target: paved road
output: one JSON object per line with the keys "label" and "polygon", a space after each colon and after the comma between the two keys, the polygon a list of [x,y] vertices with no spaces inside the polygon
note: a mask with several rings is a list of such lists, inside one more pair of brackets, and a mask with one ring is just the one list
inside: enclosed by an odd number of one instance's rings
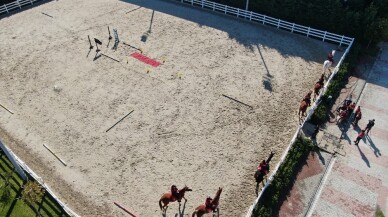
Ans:
{"label": "paved road", "polygon": [[[361,107],[363,117],[358,126],[346,125],[339,127],[334,123],[328,123],[324,132],[320,132],[321,139],[317,139],[318,143],[334,143],[327,138],[337,138],[340,143],[338,154],[334,156],[328,153],[320,151],[311,154],[298,175],[295,183],[287,199],[283,204],[279,212],[279,216],[309,216],[320,217],[333,216],[349,217],[354,216],[371,217],[375,215],[376,208],[378,205],[385,215],[388,216],[388,43],[381,45],[382,50],[373,66],[358,69],[364,75],[350,78],[348,85],[342,91],[337,103],[344,100],[350,93]],[[353,142],[360,130],[364,129],[369,119],[376,119],[376,124],[368,135],[356,146]]]}

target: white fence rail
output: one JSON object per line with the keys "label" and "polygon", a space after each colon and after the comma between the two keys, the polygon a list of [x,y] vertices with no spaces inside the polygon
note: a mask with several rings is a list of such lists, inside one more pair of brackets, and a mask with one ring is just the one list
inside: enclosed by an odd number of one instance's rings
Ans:
{"label": "white fence rail", "polygon": [[[16,167],[20,167],[19,166],[26,172],[43,187],[45,188],[45,189],[57,202],[68,215],[74,217],[79,217],[79,215],[77,214],[69,208],[61,201],[58,198],[54,193],[49,187],[48,185],[44,183],[43,179],[40,177],[34,172],[19,158],[3,143],[0,140],[0,147],[6,154],[8,157],[10,154],[13,163],[15,162],[19,165]],[[24,173],[17,170],[17,171],[23,178]]]}
{"label": "white fence rail", "polygon": [[20,9],[24,6],[28,5],[32,5],[37,2],[43,0],[19,0],[6,4],[0,6],[0,15],[8,13],[12,12],[11,11]]}
{"label": "white fence rail", "polygon": [[338,43],[340,46],[344,45],[349,46],[354,39],[343,35],[340,35],[304,26],[274,18],[268,16],[245,10],[205,0],[174,0],[182,3],[186,3],[206,9],[209,9],[213,11],[218,12],[225,14],[247,19],[254,22],[269,25],[275,27],[279,29],[287,30],[291,32],[305,35],[308,37],[313,37],[325,41],[334,43]]}

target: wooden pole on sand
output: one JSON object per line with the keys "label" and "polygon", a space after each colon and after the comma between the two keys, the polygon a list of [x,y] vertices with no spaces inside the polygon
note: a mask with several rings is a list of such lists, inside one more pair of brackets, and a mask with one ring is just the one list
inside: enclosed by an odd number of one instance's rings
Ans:
{"label": "wooden pole on sand", "polygon": [[9,112],[9,113],[14,114],[11,110],[7,109],[6,107],[1,104],[0,105],[0,106]]}
{"label": "wooden pole on sand", "polygon": [[65,166],[67,166],[67,164],[61,159],[52,151],[48,148],[50,147],[48,147],[44,144],[42,145],[51,153]]}
{"label": "wooden pole on sand", "polygon": [[132,213],[134,212],[131,212],[117,203],[115,201],[114,204],[130,215],[133,217],[138,217],[138,215],[134,214]]}

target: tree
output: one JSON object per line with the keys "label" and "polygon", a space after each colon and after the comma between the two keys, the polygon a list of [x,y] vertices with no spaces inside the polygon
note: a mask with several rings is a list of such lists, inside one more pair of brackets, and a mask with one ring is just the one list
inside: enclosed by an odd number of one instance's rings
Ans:
{"label": "tree", "polygon": [[41,216],[39,212],[36,209],[34,205],[42,200],[43,195],[45,194],[45,190],[38,182],[34,181],[27,181],[22,187],[23,189],[21,198],[23,202],[33,207],[34,210],[37,215]]}

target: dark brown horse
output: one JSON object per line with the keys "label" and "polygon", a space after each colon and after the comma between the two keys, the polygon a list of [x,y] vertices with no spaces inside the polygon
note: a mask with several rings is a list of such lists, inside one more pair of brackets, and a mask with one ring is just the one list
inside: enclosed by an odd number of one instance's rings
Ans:
{"label": "dark brown horse", "polygon": [[[163,194],[159,201],[159,205],[161,210],[164,211],[166,211],[170,202],[173,202],[178,201],[180,207],[180,203],[183,197],[183,200],[184,198],[186,202],[187,200],[184,196],[186,191],[191,191],[193,190],[186,186],[183,189],[179,190],[177,198],[173,197],[172,193],[171,192],[167,192]],[[162,204],[163,202],[163,206]]]}
{"label": "dark brown horse", "polygon": [[305,114],[308,106],[308,103],[307,102],[303,100],[304,101],[301,101],[298,114],[300,118],[300,114],[302,113],[302,117],[303,116],[307,115]]}
{"label": "dark brown horse", "polygon": [[[207,209],[205,204],[202,204],[198,206],[192,214],[192,217],[202,217],[203,215],[211,212],[211,210]],[[214,208],[216,214],[217,212],[217,216],[219,216],[219,211],[218,207],[221,193],[222,193],[222,188],[219,187],[218,191],[217,191],[215,196],[211,203],[211,204]]]}
{"label": "dark brown horse", "polygon": [[315,102],[316,97],[319,95],[320,89],[324,86],[319,82],[317,82],[314,87],[314,94],[313,99]]}

